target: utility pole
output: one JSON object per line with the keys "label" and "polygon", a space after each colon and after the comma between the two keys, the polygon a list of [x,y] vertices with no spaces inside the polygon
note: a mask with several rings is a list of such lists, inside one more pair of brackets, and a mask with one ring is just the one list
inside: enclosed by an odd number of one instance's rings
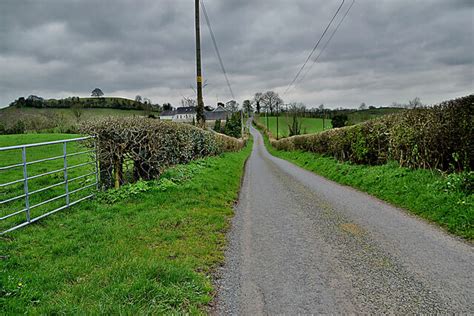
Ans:
{"label": "utility pole", "polygon": [[243,107],[240,114],[241,114],[241,137],[243,140],[244,136],[244,122]]}
{"label": "utility pole", "polygon": [[276,107],[276,129],[277,134],[276,136],[278,141],[279,137],[279,106],[277,102]]}
{"label": "utility pole", "polygon": [[268,107],[267,107],[265,112],[266,116],[267,130],[269,130],[269,124],[268,111]]}
{"label": "utility pole", "polygon": [[200,13],[199,0],[195,0],[195,18],[196,40],[196,62],[197,96],[197,103],[196,114],[197,122],[198,126],[205,128],[204,105],[202,91],[202,80],[201,62],[200,27]]}

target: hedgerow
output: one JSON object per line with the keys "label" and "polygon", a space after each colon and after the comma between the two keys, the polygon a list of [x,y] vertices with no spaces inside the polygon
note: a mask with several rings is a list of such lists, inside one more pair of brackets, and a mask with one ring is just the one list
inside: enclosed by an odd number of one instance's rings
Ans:
{"label": "hedgerow", "polygon": [[[195,159],[218,154],[228,151],[239,151],[244,145],[244,141],[210,131],[206,131],[190,125],[177,123],[157,121],[152,119],[135,117],[115,118],[112,117],[83,123],[80,128],[82,133],[94,136],[97,145],[100,174],[100,178],[103,188],[118,187],[127,181],[136,183],[139,179],[146,180],[157,179],[165,167],[187,163]],[[94,146],[91,141],[90,146]]]}
{"label": "hedgerow", "polygon": [[386,116],[349,127],[338,128],[316,134],[294,136],[278,140],[271,139],[271,145],[280,150],[299,150],[313,152],[332,156],[339,160],[372,165],[383,164],[391,160],[398,161],[401,166],[416,168],[426,168],[455,171],[474,170],[474,131],[473,127],[474,115],[474,94],[465,97],[445,102],[430,108],[416,109]]}

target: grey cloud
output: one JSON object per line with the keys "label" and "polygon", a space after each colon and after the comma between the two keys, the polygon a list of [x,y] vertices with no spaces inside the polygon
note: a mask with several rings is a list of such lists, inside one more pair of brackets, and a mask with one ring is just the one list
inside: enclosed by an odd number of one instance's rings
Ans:
{"label": "grey cloud", "polygon": [[[70,94],[86,96],[93,87],[100,86],[106,93],[130,97],[142,93],[158,103],[170,101],[177,105],[182,95],[191,97],[195,74],[194,55],[194,4],[188,0],[106,0],[102,1],[84,0],[2,0],[0,4],[0,106],[4,106],[17,97],[33,93],[48,97],[61,97]],[[404,101],[417,96],[430,103],[469,93],[473,90],[474,43],[473,24],[474,4],[468,0],[431,0],[421,1],[399,0],[358,0],[340,29],[305,79],[285,96],[285,101],[303,101],[311,105],[324,103],[330,106],[356,106],[362,102],[378,105],[386,105],[394,101]],[[205,0],[206,5],[217,40],[237,98],[240,102],[257,91],[272,89],[282,93],[309,53],[340,1],[310,0]],[[229,100],[230,96],[215,56],[206,26],[202,17],[202,49],[204,74],[209,85],[205,89],[206,101]]]}

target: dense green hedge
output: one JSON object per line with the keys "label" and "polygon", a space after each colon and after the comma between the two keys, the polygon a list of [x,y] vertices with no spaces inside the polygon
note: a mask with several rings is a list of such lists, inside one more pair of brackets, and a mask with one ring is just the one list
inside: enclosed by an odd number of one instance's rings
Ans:
{"label": "dense green hedge", "polygon": [[418,168],[429,168],[445,170],[474,170],[474,131],[473,127],[474,115],[474,94],[465,97],[445,102],[430,108],[416,109],[383,117],[352,126],[334,129],[316,134],[295,136],[278,140],[270,141],[274,147],[281,150],[303,150],[332,156],[340,160],[363,164],[383,164],[390,160],[398,161],[403,166]]}
{"label": "dense green hedge", "polygon": [[139,179],[147,180],[159,177],[163,169],[171,165],[187,163],[195,159],[218,154],[227,151],[238,151],[244,146],[244,141],[210,131],[206,131],[191,125],[161,121],[145,118],[131,117],[117,118],[112,117],[85,123],[81,127],[81,132],[95,136],[98,147],[98,154],[100,165],[102,186],[106,187],[119,186],[128,179],[135,182]]}

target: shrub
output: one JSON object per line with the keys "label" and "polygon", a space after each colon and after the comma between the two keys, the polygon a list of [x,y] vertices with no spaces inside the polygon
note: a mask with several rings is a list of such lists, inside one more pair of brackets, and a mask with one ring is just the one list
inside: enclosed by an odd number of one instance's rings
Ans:
{"label": "shrub", "polygon": [[97,197],[98,201],[102,203],[109,204],[114,204],[120,201],[128,199],[136,196],[141,193],[149,191],[152,187],[149,184],[149,182],[139,181],[133,184],[128,184],[116,189],[109,190],[105,192],[101,192]]}
{"label": "shrub", "polygon": [[299,114],[296,112],[295,111],[292,115],[292,125],[288,124],[289,130],[289,136],[301,135],[301,129],[302,123],[301,119],[297,116]]}
{"label": "shrub", "polygon": [[83,123],[80,128],[81,132],[94,136],[97,143],[101,182],[103,187],[108,188],[113,186],[118,187],[125,182],[127,173],[123,167],[132,166],[130,181],[157,179],[165,167],[173,165],[187,163],[195,159],[207,156],[220,154],[225,151],[237,151],[243,147],[244,141],[198,128],[187,124],[172,123],[137,117],[125,117],[123,118],[107,118]]}
{"label": "shrub", "polygon": [[446,176],[442,181],[438,181],[437,185],[440,190],[447,192],[458,192],[463,193],[467,195],[471,195],[474,194],[474,171],[466,171],[458,173],[453,173]]}
{"label": "shrub", "polygon": [[241,137],[241,119],[240,112],[235,112],[231,115],[230,119],[226,120],[226,123],[224,129],[224,134],[234,137],[239,138]]}
{"label": "shrub", "polygon": [[25,123],[21,120],[19,120],[9,127],[6,127],[0,124],[0,134],[21,134],[25,133],[26,129]]}
{"label": "shrub", "polygon": [[332,126],[335,128],[339,127],[343,127],[347,125],[346,124],[348,120],[348,116],[345,114],[337,114],[333,116],[332,121]]}
{"label": "shrub", "polygon": [[221,133],[221,120],[219,119],[217,120],[216,120],[214,125],[213,130],[219,133]]}
{"label": "shrub", "polygon": [[332,156],[340,160],[363,164],[383,164],[390,160],[398,161],[401,166],[416,168],[426,168],[455,171],[474,170],[474,94],[461,98],[445,102],[431,108],[415,109],[394,114],[352,126],[333,129],[318,134],[295,136],[279,140],[271,140],[272,145],[278,149],[285,150],[298,150],[314,152]]}

